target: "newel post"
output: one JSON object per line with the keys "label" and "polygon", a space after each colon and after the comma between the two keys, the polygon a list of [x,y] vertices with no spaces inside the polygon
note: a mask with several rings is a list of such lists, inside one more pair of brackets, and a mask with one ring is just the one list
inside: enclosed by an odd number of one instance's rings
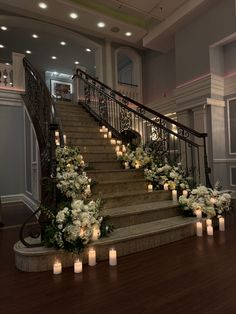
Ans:
{"label": "newel post", "polygon": [[13,87],[19,90],[24,91],[25,91],[25,69],[23,63],[23,59],[25,56],[26,55],[14,52],[12,54],[13,73]]}

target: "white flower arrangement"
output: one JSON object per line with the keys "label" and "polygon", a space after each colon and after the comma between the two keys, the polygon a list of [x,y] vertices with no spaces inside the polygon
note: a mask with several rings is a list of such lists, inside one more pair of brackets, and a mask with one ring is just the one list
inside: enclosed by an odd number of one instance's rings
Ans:
{"label": "white flower arrangement", "polygon": [[221,215],[225,212],[229,212],[230,208],[231,197],[229,193],[224,193],[220,191],[215,188],[214,189],[208,188],[202,185],[201,185],[194,189],[190,192],[189,197],[183,196],[183,195],[179,197],[179,202],[180,206],[185,212],[189,212],[195,214],[195,210],[201,210],[204,215],[210,218],[216,216]]}
{"label": "white flower arrangement", "polygon": [[100,228],[103,218],[99,214],[100,200],[95,201],[91,201],[88,203],[86,203],[82,200],[74,200],[69,207],[65,207],[61,210],[53,217],[50,225],[46,227],[46,232],[44,240],[44,244],[49,247],[51,246],[60,249],[64,249],[71,252],[78,253],[91,241],[94,230],[97,234],[98,239],[101,234]]}
{"label": "white flower arrangement", "polygon": [[135,150],[131,150],[128,145],[127,147],[127,151],[123,155],[118,157],[118,161],[119,159],[121,161],[123,165],[127,164],[129,168],[142,168],[151,163],[152,161],[152,157],[149,152],[141,147],[137,147]]}
{"label": "white flower arrangement", "polygon": [[154,188],[158,189],[163,188],[164,184],[168,184],[168,188],[171,190],[177,189],[178,190],[189,190],[190,188],[190,184],[191,178],[186,176],[182,168],[181,162],[176,165],[178,166],[172,166],[167,163],[162,164],[158,164],[152,163],[150,168],[148,168],[144,169],[144,174],[147,181],[152,182]]}

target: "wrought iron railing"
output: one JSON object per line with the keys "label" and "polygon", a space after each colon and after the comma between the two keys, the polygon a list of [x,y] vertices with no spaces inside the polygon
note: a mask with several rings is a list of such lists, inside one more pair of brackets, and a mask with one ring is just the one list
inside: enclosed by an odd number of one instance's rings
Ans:
{"label": "wrought iron railing", "polygon": [[130,98],[125,96],[92,77],[83,71],[78,69],[72,79],[77,79],[79,102],[101,123],[105,125],[112,131],[113,135],[121,139],[125,143],[152,145],[161,158],[165,158],[172,162],[181,162],[188,175],[192,176],[195,182],[205,184],[211,186],[209,175],[210,170],[208,166],[206,143],[207,134],[198,132],[145,106]]}
{"label": "wrought iron railing", "polygon": [[[36,133],[39,147],[41,164],[41,206],[55,208],[56,206],[56,186],[55,182],[56,174],[56,160],[55,151],[56,147],[55,140],[55,131],[59,131],[61,145],[64,146],[63,137],[63,133],[61,128],[61,124],[56,114],[56,109],[47,86],[39,73],[26,58],[23,61],[25,69],[25,75],[26,85],[25,94],[22,96],[31,119]],[[35,216],[40,225],[40,232],[30,232],[30,236],[34,237],[40,234],[43,236],[43,231],[44,227],[47,223],[47,219],[41,212],[39,207],[24,223],[20,231],[20,240],[27,246],[35,246],[37,245],[28,243],[25,239],[26,224]]]}

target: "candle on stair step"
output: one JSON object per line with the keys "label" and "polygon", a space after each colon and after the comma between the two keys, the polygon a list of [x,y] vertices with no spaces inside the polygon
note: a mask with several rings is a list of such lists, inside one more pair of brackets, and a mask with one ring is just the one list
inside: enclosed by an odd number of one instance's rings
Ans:
{"label": "candle on stair step", "polygon": [[169,187],[168,183],[165,183],[164,186],[164,190],[168,190],[169,188],[167,187]]}
{"label": "candle on stair step", "polygon": [[68,144],[67,143],[67,138],[65,134],[63,136],[64,141],[64,145]]}
{"label": "candle on stair step", "polygon": [[111,139],[112,137],[112,132],[110,130],[108,133],[108,138]]}
{"label": "candle on stair step", "polygon": [[212,220],[208,218],[207,220],[206,218],[206,226],[212,226]]}
{"label": "candle on stair step", "polygon": [[202,213],[201,209],[196,209],[195,212],[196,217],[199,219],[203,218],[202,217]]}
{"label": "candle on stair step", "polygon": [[177,202],[177,190],[172,190],[172,198],[173,202]]}
{"label": "candle on stair step", "polygon": [[117,145],[122,145],[122,141],[121,140],[117,140]]}
{"label": "candle on stair step", "polygon": [[129,169],[129,162],[126,162],[124,163],[125,169]]}
{"label": "candle on stair step", "polygon": [[148,185],[148,192],[153,192],[153,186],[150,182]]}
{"label": "candle on stair step", "polygon": [[116,140],[115,139],[111,139],[111,141],[110,141],[112,145],[115,145],[116,144]]}
{"label": "candle on stair step", "polygon": [[116,152],[117,156],[118,157],[123,155],[124,154],[120,151],[118,151]]}
{"label": "candle on stair step", "polygon": [[116,152],[119,152],[120,150],[120,146],[118,144],[115,149]]}
{"label": "candle on stair step", "polygon": [[104,133],[104,138],[108,138],[108,134],[106,133]]}
{"label": "candle on stair step", "polygon": [[183,190],[182,195],[186,197],[188,196],[188,191],[187,190]]}
{"label": "candle on stair step", "polygon": [[124,152],[125,154],[126,150],[126,146],[124,145],[122,145],[122,152]]}

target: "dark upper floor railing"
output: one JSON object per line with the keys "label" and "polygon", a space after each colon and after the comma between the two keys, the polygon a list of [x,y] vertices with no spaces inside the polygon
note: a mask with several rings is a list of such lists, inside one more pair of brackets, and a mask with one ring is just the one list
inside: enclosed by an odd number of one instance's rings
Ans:
{"label": "dark upper floor railing", "polygon": [[210,186],[208,160],[207,162],[206,140],[207,134],[199,132],[163,115],[112,89],[103,83],[92,77],[79,68],[73,78],[78,80],[77,84],[78,88],[79,102],[99,121],[110,129],[116,137],[121,138],[124,143],[142,144],[144,145],[148,144],[154,146],[156,152],[162,159],[166,158],[171,162],[181,162],[187,173],[192,176],[196,183],[201,183]]}

